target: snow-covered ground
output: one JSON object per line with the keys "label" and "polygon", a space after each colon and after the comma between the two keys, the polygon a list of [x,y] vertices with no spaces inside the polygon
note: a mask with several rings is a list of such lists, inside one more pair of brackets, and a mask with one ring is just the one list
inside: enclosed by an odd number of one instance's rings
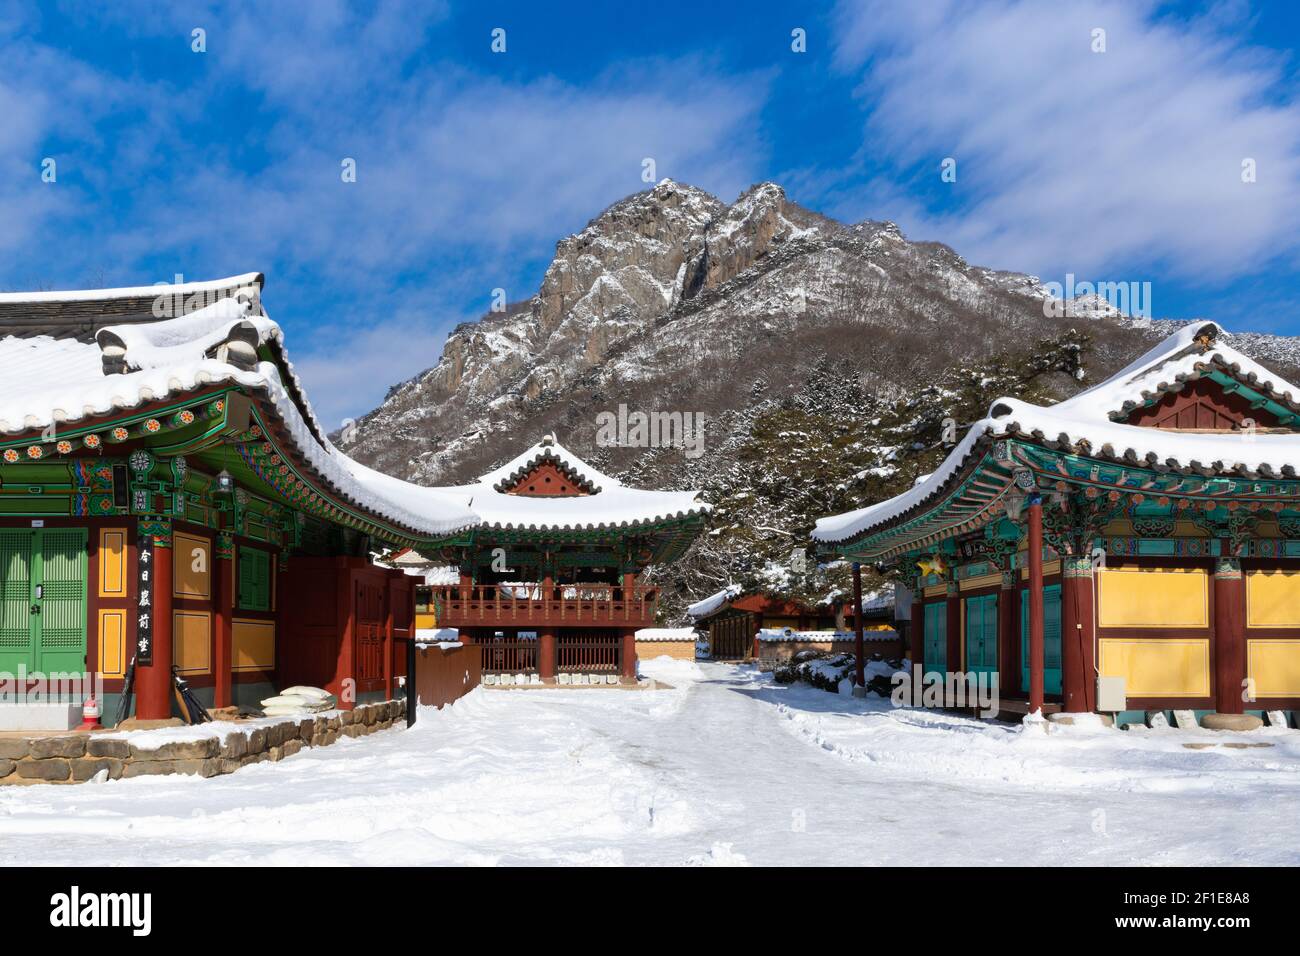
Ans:
{"label": "snow-covered ground", "polygon": [[[1246,735],[1023,729],[940,714],[893,710],[884,700],[856,700],[801,686],[779,686],[750,668],[660,660],[642,668],[676,689],[647,692],[608,690],[478,690],[448,710],[424,712],[414,730],[393,730],[211,779],[154,777],[71,787],[0,787],[0,861],[9,864],[465,864],[564,863],[627,864],[1300,864],[1300,731],[1268,731]],[[1272,747],[1188,749],[1183,743],[1268,742]]]}

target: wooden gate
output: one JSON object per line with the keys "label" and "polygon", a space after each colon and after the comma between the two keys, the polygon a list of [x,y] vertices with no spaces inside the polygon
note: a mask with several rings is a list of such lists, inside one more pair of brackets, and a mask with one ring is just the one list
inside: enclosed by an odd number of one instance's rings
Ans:
{"label": "wooden gate", "polygon": [[536,672],[538,667],[538,640],[498,637],[482,637],[475,640],[481,655],[481,668],[484,673],[530,674]]}
{"label": "wooden gate", "polygon": [[715,620],[710,627],[710,656],[715,659],[724,660],[739,660],[748,658],[752,655],[753,640],[757,629],[754,614],[742,613]]}

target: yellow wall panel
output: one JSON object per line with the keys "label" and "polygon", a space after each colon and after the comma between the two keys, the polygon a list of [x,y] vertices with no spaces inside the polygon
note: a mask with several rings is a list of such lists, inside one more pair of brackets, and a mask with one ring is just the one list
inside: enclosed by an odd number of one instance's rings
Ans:
{"label": "yellow wall panel", "polygon": [[1254,681],[1254,693],[1257,698],[1300,696],[1300,640],[1279,640],[1256,639],[1247,641],[1247,675]]}
{"label": "yellow wall panel", "polygon": [[1157,628],[1203,628],[1209,626],[1208,594],[1208,573],[1203,569],[1135,568],[1101,570],[1098,575],[1098,614],[1100,627]]}
{"label": "yellow wall panel", "polygon": [[415,615],[415,627],[418,629],[431,629],[436,627],[436,617],[434,613],[417,612]]}
{"label": "yellow wall panel", "polygon": [[1300,572],[1280,570],[1248,571],[1246,578],[1247,627],[1300,628]]}
{"label": "yellow wall panel", "polygon": [[1210,652],[1208,639],[1178,639],[1156,638],[1130,639],[1104,638],[1099,641],[1099,668],[1102,676],[1117,676],[1126,678],[1126,693],[1130,698],[1153,697],[1208,697],[1210,693]]}
{"label": "yellow wall panel", "polygon": [[211,599],[211,570],[212,552],[210,539],[177,531],[174,535],[173,558],[173,596],[206,599]]}
{"label": "yellow wall panel", "polygon": [[211,672],[211,616],[209,612],[186,611],[173,611],[173,662],[183,674],[205,674]]}
{"label": "yellow wall panel", "polygon": [[1001,583],[1001,572],[963,579],[960,583],[960,590],[965,591],[993,587],[1000,587]]}
{"label": "yellow wall panel", "polygon": [[273,622],[243,620],[234,620],[232,627],[232,670],[236,672],[251,671],[273,670],[275,665],[275,628]]}
{"label": "yellow wall panel", "polygon": [[99,570],[98,592],[101,597],[125,598],[127,594],[126,558],[127,550],[127,533],[125,529],[105,528],[100,530],[98,550]]}
{"label": "yellow wall panel", "polygon": [[98,616],[98,670],[106,678],[121,678],[125,673],[127,613],[126,609],[100,609]]}

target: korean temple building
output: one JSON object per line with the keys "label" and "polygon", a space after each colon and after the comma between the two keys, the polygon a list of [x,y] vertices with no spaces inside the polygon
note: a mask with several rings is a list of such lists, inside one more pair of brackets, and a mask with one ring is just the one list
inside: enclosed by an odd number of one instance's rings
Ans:
{"label": "korean temple building", "polygon": [[135,715],[144,720],[173,714],[173,663],[207,706],[254,704],[278,687],[299,683],[327,687],[347,703],[391,695],[405,660],[394,644],[412,632],[413,581],[401,572],[373,566],[371,548],[431,545],[478,522],[463,504],[370,471],[338,452],[327,439],[285,354],[281,330],[262,310],[260,273],[225,280],[129,289],[0,294],[0,535],[0,672],[11,675],[98,673],[104,677],[103,713],[110,718],[128,668],[134,659]]}
{"label": "korean temple building", "polygon": [[[740,660],[760,657],[759,632],[786,629],[795,632],[824,632],[844,634],[857,625],[852,602],[828,601],[813,605],[764,589],[745,590],[734,584],[691,605],[686,610],[696,627],[707,632],[711,658],[722,660]],[[864,596],[861,602],[861,618],[866,631],[893,632],[895,627],[893,593],[890,589]]]}
{"label": "korean temple building", "polygon": [[[286,355],[281,329],[262,310],[260,273],[224,280],[112,290],[0,294],[0,619],[0,691],[34,690],[41,675],[101,674],[104,719],[110,719],[133,661],[134,716],[150,721],[173,714],[173,664],[206,706],[252,705],[288,684],[316,685],[336,693],[344,705],[392,695],[406,658],[397,645],[415,637],[415,577],[374,563],[373,553],[406,549],[454,556],[463,569],[462,584],[439,594],[444,625],[506,630],[533,627],[565,649],[580,634],[582,656],[597,644],[627,674],[620,638],[629,627],[653,623],[656,594],[635,579],[648,562],[673,559],[698,530],[704,510],[692,494],[637,492],[587,467],[557,445],[539,446],[476,485],[442,490],[419,487],[372,471],[339,452],[327,438]],[[506,601],[494,584],[504,578],[536,582],[531,600],[513,586]],[[495,547],[502,547],[511,574],[492,570]],[[554,666],[544,651],[538,667]]]}
{"label": "korean temple building", "polygon": [[[453,536],[435,555],[450,568],[433,569],[425,579],[430,610],[439,627],[457,629],[460,638],[482,645],[483,671],[547,683],[574,675],[615,682],[636,679],[637,632],[655,628],[659,591],[641,579],[646,567],[674,562],[702,530],[707,508],[694,491],[669,492],[633,489],[598,471],[548,436],[513,459],[468,485],[436,489],[440,495],[473,511],[482,523]],[[446,577],[447,569],[455,573],[455,584]]]}
{"label": "korean temple building", "polygon": [[1236,350],[1218,324],[1206,322],[1184,327],[1106,381],[1050,408],[1002,398],[973,426],[936,471],[896,498],[819,521],[812,536],[824,552],[893,571],[913,590],[911,654],[915,671],[997,674],[1004,710],[1120,713],[1130,720],[1159,709],[1236,714],[1300,708],[1300,390]]}

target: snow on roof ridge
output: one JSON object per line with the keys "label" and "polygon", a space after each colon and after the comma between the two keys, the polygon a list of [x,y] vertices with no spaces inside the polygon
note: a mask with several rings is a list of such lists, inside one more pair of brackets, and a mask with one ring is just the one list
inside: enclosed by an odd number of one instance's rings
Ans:
{"label": "snow on roof ridge", "polygon": [[1128,411],[1131,405],[1142,405],[1151,394],[1197,373],[1197,367],[1217,360],[1225,366],[1268,385],[1274,395],[1292,395],[1292,401],[1300,399],[1300,388],[1265,368],[1230,345],[1231,334],[1217,322],[1206,320],[1191,323],[1175,331],[1107,379],[1056,404],[1053,408],[1080,414],[1086,418],[1103,419]]}
{"label": "snow on roof ridge", "polygon": [[593,495],[599,493],[605,489],[623,487],[618,480],[599,471],[559,443],[553,434],[548,434],[509,462],[479,477],[478,483],[496,486],[521,475],[540,459],[549,457],[560,461],[594,487]]}
{"label": "snow on roof ridge", "polygon": [[161,282],[146,286],[80,290],[62,290],[11,292],[0,292],[0,304],[72,301],[90,301],[145,297],[166,294],[172,295],[217,290],[251,285],[264,286],[264,273],[251,272],[219,279],[179,283]]}
{"label": "snow on roof ridge", "polygon": [[697,618],[702,617],[712,613],[729,600],[740,594],[743,588],[738,584],[731,584],[718,591],[687,607],[686,612],[690,617]]}

